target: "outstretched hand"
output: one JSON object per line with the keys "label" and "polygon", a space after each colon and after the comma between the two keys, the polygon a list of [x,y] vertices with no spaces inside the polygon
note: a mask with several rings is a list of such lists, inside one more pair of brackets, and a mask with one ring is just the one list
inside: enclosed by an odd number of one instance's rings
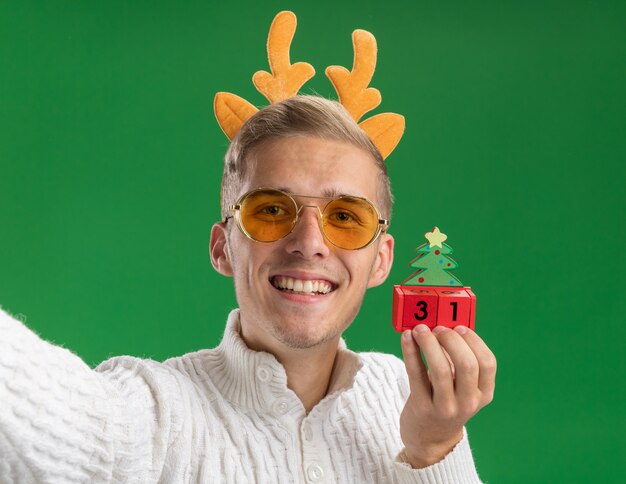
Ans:
{"label": "outstretched hand", "polygon": [[[415,468],[423,468],[442,460],[462,438],[464,424],[483,407],[492,401],[495,387],[496,361],[495,356],[479,336],[467,327],[459,326],[454,329],[438,326],[431,332],[426,325],[422,324],[403,333],[401,345],[410,386],[410,394],[400,418],[400,434],[405,447],[406,460]],[[420,349],[423,353],[429,370],[421,359]]]}

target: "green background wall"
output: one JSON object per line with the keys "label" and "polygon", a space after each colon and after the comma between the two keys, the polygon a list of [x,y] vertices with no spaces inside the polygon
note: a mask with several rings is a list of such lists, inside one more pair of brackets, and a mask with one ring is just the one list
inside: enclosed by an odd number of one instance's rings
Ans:
{"label": "green background wall", "polygon": [[354,349],[400,353],[398,335],[390,328],[391,288],[411,273],[407,264],[426,231],[437,225],[446,233],[460,267],[455,274],[478,295],[477,329],[499,358],[496,399],[468,424],[480,476],[491,483],[622,482],[625,467],[624,362],[625,265],[626,57],[626,3],[620,2],[561,1],[363,1],[347,4],[326,0],[314,2],[69,2],[0,2],[0,303],[47,339],[73,350],[92,366],[111,355],[130,354],[159,359],[218,344],[227,312],[235,306],[231,282],[212,271],[207,250],[211,225],[218,217],[221,159],[228,144],[212,116],[212,96],[219,90],[234,92],[261,106],[266,102],[250,83],[253,71],[266,68],[265,43],[269,23],[280,9],[293,9],[300,19],[291,58],[311,62],[319,73],[303,91],[335,96],[322,70],[329,64],[352,65],[351,31],[357,27],[373,31],[379,42],[379,64],[373,83],[384,95],[378,112],[391,111],[406,115],[407,134],[388,160],[397,202],[391,231],[397,240],[396,263],[387,284],[370,291],[359,317],[345,337]]}

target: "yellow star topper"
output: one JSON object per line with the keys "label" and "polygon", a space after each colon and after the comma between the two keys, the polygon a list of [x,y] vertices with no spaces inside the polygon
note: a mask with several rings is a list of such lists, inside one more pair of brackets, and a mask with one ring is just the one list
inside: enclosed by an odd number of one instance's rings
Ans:
{"label": "yellow star topper", "polygon": [[442,247],[442,243],[447,239],[447,235],[440,232],[439,228],[435,226],[432,231],[425,234],[425,238],[428,240],[431,247]]}

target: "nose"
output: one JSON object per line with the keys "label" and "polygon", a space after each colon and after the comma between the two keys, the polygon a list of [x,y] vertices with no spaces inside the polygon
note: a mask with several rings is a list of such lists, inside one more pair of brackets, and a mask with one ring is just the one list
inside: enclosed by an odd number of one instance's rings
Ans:
{"label": "nose", "polygon": [[298,221],[292,231],[286,238],[286,250],[291,253],[298,255],[306,259],[313,259],[317,257],[325,257],[329,255],[330,251],[328,244],[321,230],[321,215],[318,207],[314,205],[303,205],[300,209]]}

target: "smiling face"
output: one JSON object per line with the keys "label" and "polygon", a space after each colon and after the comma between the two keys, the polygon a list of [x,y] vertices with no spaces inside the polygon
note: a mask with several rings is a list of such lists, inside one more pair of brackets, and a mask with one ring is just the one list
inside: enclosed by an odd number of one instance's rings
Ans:
{"label": "smiling face", "polygon": [[[299,222],[286,237],[274,242],[264,243],[251,240],[236,227],[233,220],[215,225],[211,235],[211,253],[213,265],[221,274],[233,276],[244,340],[252,349],[276,352],[285,347],[295,349],[316,347],[325,343],[336,345],[337,340],[357,315],[367,288],[381,284],[389,272],[393,256],[393,238],[384,232],[373,244],[359,250],[346,250],[335,247],[325,239],[320,229],[319,211],[307,206],[301,209]],[[319,197],[347,194],[367,198],[377,205],[378,169],[369,153],[351,144],[301,136],[271,140],[257,147],[253,153],[254,163],[240,189],[239,196],[255,188],[264,187],[276,188],[289,193]],[[297,201],[306,205],[325,202],[304,198]]]}

